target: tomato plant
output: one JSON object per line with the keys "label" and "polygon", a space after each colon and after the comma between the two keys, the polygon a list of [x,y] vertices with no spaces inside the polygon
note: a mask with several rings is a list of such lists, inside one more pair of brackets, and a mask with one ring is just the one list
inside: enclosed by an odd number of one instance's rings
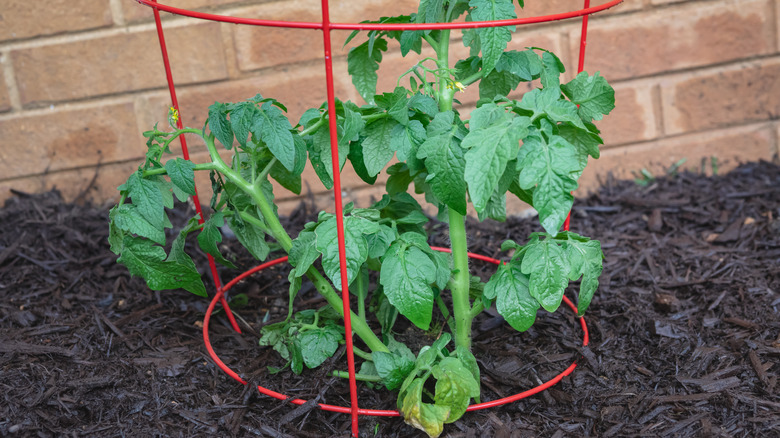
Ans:
{"label": "tomato plant", "polygon": [[[601,139],[594,123],[614,108],[614,91],[600,74],[579,73],[569,83],[560,83],[564,67],[556,55],[544,49],[506,50],[513,30],[512,26],[463,30],[462,39],[472,56],[453,62],[449,55],[451,31],[372,31],[348,53],[348,71],[366,105],[336,100],[339,167],[349,162],[361,179],[373,185],[382,170],[388,173],[385,196],[368,208],[344,207],[344,221],[348,285],[357,300],[357,314],[351,315],[353,331],[364,344],[354,351],[364,360],[357,377],[398,391],[398,407],[407,423],[437,437],[445,424],[461,418],[470,402],[480,398],[480,370],[471,351],[471,322],[481,311],[494,305],[510,326],[522,332],[532,326],[539,308],[555,312],[569,283],[579,280],[578,313],[585,312],[598,285],[603,256],[599,242],[561,229],[571,208],[578,179],[590,157],[598,158]],[[223,225],[227,225],[255,259],[265,260],[274,248],[289,254],[289,314],[284,321],[263,327],[259,343],[276,349],[296,374],[319,365],[335,353],[343,339],[341,288],[336,216],[325,211],[293,236],[279,223],[271,180],[294,193],[301,193],[301,174],[308,162],[326,188],[334,186],[327,104],[307,110],[295,125],[288,120],[284,104],[261,94],[242,102],[212,104],[205,127],[176,129],[177,112],[170,112],[172,130],[154,129],[145,133],[148,149],[145,161],[119,189],[123,198],[110,212],[110,246],[131,273],[145,278],[150,289],[182,288],[205,297],[205,287],[185,245],[189,233],[196,233],[198,246],[228,268],[233,264],[219,253]],[[486,283],[469,273],[465,220],[470,202],[480,219],[505,220],[507,195],[516,196],[536,208],[543,231],[533,233],[523,244],[507,240],[501,248],[515,250],[511,257]],[[419,23],[450,22],[465,14],[467,22],[516,18],[513,0],[422,0],[417,14],[381,18],[377,23]],[[210,171],[213,191],[212,213],[201,229],[195,217],[167,247],[165,229],[171,227],[165,209],[195,193],[194,172]],[[398,86],[390,92],[376,93],[377,69],[391,41],[397,41],[404,56],[429,46],[436,55],[417,62],[397,80]],[[437,312],[450,330],[416,353],[393,337],[398,317],[428,331]],[[163,159],[173,139],[188,132],[204,139],[211,161],[197,164],[180,158]],[[417,198],[439,209],[438,218],[447,223],[452,254],[432,250],[424,226],[429,220]],[[321,309],[294,312],[294,301],[303,281],[310,281],[329,304]],[[456,105],[456,92],[470,86],[479,88],[479,100],[467,119]],[[541,84],[518,100],[507,97],[521,82]],[[360,35],[355,31],[348,40],[349,45]],[[223,160],[223,148],[233,154]]]}

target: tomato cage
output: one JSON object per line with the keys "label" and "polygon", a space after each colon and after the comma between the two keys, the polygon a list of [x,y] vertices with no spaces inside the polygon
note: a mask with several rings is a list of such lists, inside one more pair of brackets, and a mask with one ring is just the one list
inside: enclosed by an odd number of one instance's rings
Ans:
{"label": "tomato cage", "polygon": [[[336,118],[331,30],[384,31],[466,29],[533,24],[581,17],[581,32],[577,72],[583,72],[589,15],[614,7],[624,0],[611,0],[592,7],[589,0],[584,0],[583,9],[548,15],[504,20],[449,23],[410,24],[334,23],[330,21],[329,0],[321,0],[321,22],[300,22],[245,18],[204,13],[168,6],[153,0],[135,0],[153,10],[172,105],[178,112],[179,106],[160,16],[160,11],[204,20],[254,26],[318,30],[322,31],[323,51],[333,169],[333,184],[334,206],[336,215],[341,276],[345,334],[352,334],[346,258],[343,205],[337,142],[337,116]],[[240,334],[240,329],[225,297],[225,293],[242,280],[266,268],[287,262],[288,258],[284,257],[269,261],[247,271],[222,286],[213,257],[208,255],[210,269],[217,290],[205,314],[203,329],[203,338],[209,354],[219,368],[231,377],[244,385],[249,384],[222,361],[214,350],[209,339],[209,325],[212,313],[218,302],[223,307],[233,329]],[[400,416],[399,411],[360,408],[358,403],[354,354],[352,336],[345,335],[350,391],[350,406],[318,404],[319,409],[351,415],[352,435],[358,436],[358,416]],[[576,360],[556,376],[538,386],[510,396],[469,406],[467,411],[479,410],[511,403],[538,393],[554,385],[573,372],[577,365]],[[298,405],[305,404],[307,400],[291,397],[258,385],[258,391],[262,394]],[[578,318],[583,333],[582,346],[587,346],[589,341],[588,329],[584,318]],[[469,257],[498,265],[501,261],[481,255],[469,253]],[[204,220],[197,192],[192,198],[201,224]],[[180,136],[183,158],[189,160],[189,152],[184,135]],[[562,301],[576,314],[577,306],[564,296]],[[564,230],[569,230],[570,216],[563,225]],[[183,128],[181,113],[177,123],[179,129]],[[432,247],[440,252],[450,249]]]}

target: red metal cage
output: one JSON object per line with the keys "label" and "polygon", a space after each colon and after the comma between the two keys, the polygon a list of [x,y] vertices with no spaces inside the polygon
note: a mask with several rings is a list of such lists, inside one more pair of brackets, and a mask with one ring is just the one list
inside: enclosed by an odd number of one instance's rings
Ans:
{"label": "red metal cage", "polygon": [[[581,17],[582,25],[577,72],[583,71],[589,15],[608,9],[624,0],[611,0],[597,6],[590,6],[590,0],[585,0],[582,9],[549,15],[495,21],[448,23],[409,24],[334,23],[330,21],[328,0],[321,0],[322,18],[321,22],[297,22],[234,17],[193,11],[160,4],[155,0],[135,0],[153,9],[172,105],[178,111],[179,106],[159,11],[206,20],[255,26],[321,30],[323,35],[323,52],[329,116],[333,170],[333,189],[337,224],[344,309],[344,325],[346,334],[351,334],[349,291],[347,283],[341,183],[338,155],[331,34],[331,30],[423,30],[480,28],[539,23]],[[243,384],[248,383],[223,363],[211,346],[209,338],[209,324],[212,313],[218,301],[222,305],[233,329],[240,333],[240,329],[225,299],[225,293],[241,280],[261,270],[287,261],[287,257],[269,261],[241,274],[225,285],[221,284],[213,258],[208,255],[209,265],[216,287],[216,293],[209,306],[204,320],[203,335],[206,347],[211,357],[220,368],[234,379]],[[399,412],[394,410],[361,409],[358,404],[352,336],[345,336],[348,366],[350,394],[350,407],[319,404],[320,409],[351,414],[352,436],[358,436],[358,415],[389,416],[400,416]],[[510,403],[540,392],[557,383],[577,367],[576,361],[552,379],[536,387],[511,396],[470,406],[469,411],[478,410]],[[307,401],[302,399],[295,399],[258,385],[258,390],[263,394],[300,405]],[[579,318],[583,334],[583,347],[588,344],[588,330],[584,318]],[[204,221],[197,192],[193,200],[201,225]],[[189,159],[188,148],[184,136],[180,136],[183,158]],[[497,264],[501,261],[470,253],[469,257]],[[576,307],[568,298],[564,297],[565,304],[576,313]],[[176,124],[183,129],[181,113]],[[563,228],[569,230],[568,217]],[[438,250],[449,251],[444,248],[433,248]]]}

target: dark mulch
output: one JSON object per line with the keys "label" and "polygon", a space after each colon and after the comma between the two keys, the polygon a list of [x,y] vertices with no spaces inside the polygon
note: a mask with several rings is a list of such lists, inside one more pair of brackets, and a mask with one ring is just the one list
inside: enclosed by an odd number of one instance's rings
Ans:
{"label": "dark mulch", "polygon": [[[483,371],[483,401],[510,395],[547,380],[577,360],[579,368],[550,390],[504,407],[471,413],[445,429],[445,435],[470,437],[593,436],[780,436],[780,401],[778,383],[780,348],[780,168],[768,163],[753,163],[716,178],[685,173],[641,187],[631,182],[608,182],[598,194],[575,203],[573,230],[601,240],[606,254],[602,284],[587,316],[591,337],[590,347],[581,348],[581,332],[570,311],[563,309],[553,315],[540,314],[538,324],[524,334],[512,333],[498,317],[486,315],[475,322],[475,351]],[[115,262],[107,247],[106,210],[63,203],[55,193],[14,197],[0,214],[0,436],[346,436],[349,429],[349,417],[272,400],[229,379],[211,360],[203,348],[200,327],[207,302],[180,291],[152,292]],[[245,320],[243,336],[232,333],[222,316],[216,316],[210,333],[221,358],[248,379],[294,396],[335,404],[347,404],[346,385],[327,376],[331,369],[345,367],[343,359],[327,362],[323,370],[269,375],[266,365],[282,366],[272,350],[256,347],[257,332],[266,318],[274,319],[285,310],[286,274],[283,267],[262,273],[235,288],[249,297],[249,305],[238,313]],[[522,239],[535,228],[535,219],[471,225],[471,250],[493,256],[504,238]],[[418,436],[400,419],[361,419],[361,431],[367,436]],[[394,395],[361,387],[361,404],[367,407],[392,408]],[[311,305],[322,304],[311,290],[299,299]],[[308,215],[302,210],[291,219],[300,224]],[[243,268],[251,262],[237,254]],[[489,273],[490,266],[473,265]]]}

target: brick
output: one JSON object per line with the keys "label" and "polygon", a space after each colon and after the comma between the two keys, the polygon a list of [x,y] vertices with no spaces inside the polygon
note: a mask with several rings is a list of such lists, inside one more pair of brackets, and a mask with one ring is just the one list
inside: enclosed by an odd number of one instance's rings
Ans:
{"label": "brick", "polygon": [[602,137],[607,145],[614,145],[649,140],[657,137],[657,133],[652,90],[649,85],[641,86],[630,83],[616,86],[616,106],[614,110],[600,121],[594,122],[602,131]]}
{"label": "brick", "polygon": [[[163,0],[158,2],[168,6],[190,10],[204,10],[210,12],[217,7],[233,4],[241,2],[241,0]],[[154,17],[152,8],[134,1],[122,1],[122,11],[126,22],[135,22],[143,20],[150,20]],[[161,11],[161,18],[166,18],[170,16],[167,12]]]}
{"label": "brick", "polygon": [[0,136],[5,139],[7,147],[0,148],[0,174],[5,178],[10,178],[69,168],[93,165],[99,162],[103,163],[124,160],[143,156],[145,149],[145,142],[138,131],[132,103],[125,103],[87,109],[74,110],[6,118],[0,121]]}
{"label": "brick", "polygon": [[591,160],[580,180],[580,187],[576,194],[581,196],[598,189],[600,180],[604,181],[610,172],[616,179],[634,179],[632,172],[638,172],[645,168],[654,175],[662,175],[674,164],[683,158],[687,160],[682,168],[698,171],[703,158],[709,164],[711,157],[716,157],[720,173],[734,169],[740,163],[762,159],[767,160],[771,159],[773,151],[773,141],[770,129],[764,126],[747,126],[714,132],[663,139],[639,145],[614,148],[602,151],[601,158],[597,160]]}
{"label": "brick", "polygon": [[[704,8],[701,3],[688,4],[655,10],[645,13],[594,21],[589,31],[586,64],[586,70],[599,70],[610,80],[629,78],[747,58],[772,53],[775,45],[770,0],[746,0],[738,2],[707,2]],[[570,32],[570,47],[573,57],[576,52],[579,39],[579,30]]]}
{"label": "brick", "polygon": [[[325,83],[325,74],[323,65],[315,65],[292,68],[281,68],[263,75],[235,81],[182,88],[178,92],[183,120],[189,126],[202,127],[206,120],[208,107],[216,101],[225,102],[236,102],[249,99],[259,93],[266,97],[276,98],[287,107],[290,120],[294,126],[306,109],[319,106],[327,99]],[[165,120],[170,100],[167,93],[158,93],[149,98],[152,110],[155,114],[153,119],[141,117],[149,127],[155,122]],[[348,91],[337,80],[335,91],[337,96],[344,96]]]}
{"label": "brick", "polygon": [[113,22],[108,0],[54,0],[35,2],[31,2],[27,0],[3,0],[2,9],[0,16],[0,41],[29,38],[72,31],[78,31],[110,26]]}
{"label": "brick", "polygon": [[[165,86],[166,82],[155,30],[139,32],[17,50],[10,53],[23,105],[70,100]],[[218,80],[227,77],[219,23],[205,23],[168,29],[165,33],[175,81],[179,84]]]}
{"label": "brick", "polygon": [[715,128],[721,126],[775,119],[780,112],[780,101],[776,98],[780,93],[780,60],[774,59],[766,62],[735,65],[720,71],[716,70],[670,78],[661,82],[665,129],[667,133],[676,133]]}
{"label": "brick", "polygon": [[[246,71],[290,63],[323,58],[323,46],[321,32],[313,30],[285,29],[260,27],[238,26],[233,29],[239,68]],[[356,22],[378,18],[382,16],[416,12],[417,0],[390,1],[386,0],[373,0],[357,2],[334,2],[331,8],[331,21],[336,22]],[[241,16],[282,20],[320,22],[321,18],[320,7],[311,1],[298,0],[263,4]],[[348,53],[349,47],[343,49],[343,44],[350,32],[346,31],[333,31],[333,57],[344,56]]]}

